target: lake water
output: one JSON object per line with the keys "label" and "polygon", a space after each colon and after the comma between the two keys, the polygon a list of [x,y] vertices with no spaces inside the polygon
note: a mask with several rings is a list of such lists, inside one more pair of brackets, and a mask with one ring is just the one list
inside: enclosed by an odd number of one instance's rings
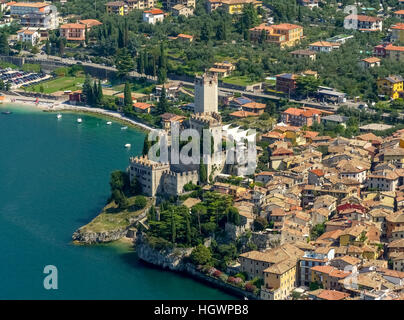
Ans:
{"label": "lake water", "polygon": [[[0,116],[0,299],[233,299],[229,295],[179,274],[152,268],[138,261],[136,255],[128,244],[119,243],[91,246],[76,246],[71,243],[71,236],[74,231],[94,218],[104,205],[109,195],[109,175],[112,170],[127,168],[129,156],[138,154],[142,151],[144,133],[131,129],[121,130],[122,125],[113,121],[112,125],[106,125],[107,120],[82,114],[83,124],[77,124],[78,115],[64,113],[62,119],[57,119],[55,113],[44,113],[28,106],[14,107],[0,106],[0,111],[12,110],[14,114]],[[58,270],[58,290],[45,290],[43,286],[43,270],[46,265],[55,265]],[[123,148],[126,143],[132,144],[131,150]]]}

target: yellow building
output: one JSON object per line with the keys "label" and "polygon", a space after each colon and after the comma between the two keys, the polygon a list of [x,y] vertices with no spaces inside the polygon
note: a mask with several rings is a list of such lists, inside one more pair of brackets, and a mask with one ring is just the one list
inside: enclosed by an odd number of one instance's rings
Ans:
{"label": "yellow building", "polygon": [[115,14],[123,16],[127,14],[128,12],[128,8],[127,4],[123,1],[113,1],[105,4],[107,13],[110,14]]}
{"label": "yellow building", "polygon": [[230,14],[241,14],[243,9],[244,5],[248,4],[252,4],[256,7],[262,6],[262,1],[252,0],[222,0],[221,3],[223,8]]}
{"label": "yellow building", "polygon": [[277,25],[266,25],[265,23],[250,29],[250,37],[252,41],[257,41],[262,40],[263,32],[265,32],[265,37],[264,41],[275,44],[281,47],[291,47],[297,45],[303,37],[303,27],[293,24],[285,23]]}
{"label": "yellow building", "polygon": [[399,76],[392,75],[385,78],[382,78],[377,80],[378,92],[380,95],[384,95],[389,97],[392,99],[396,99],[400,97],[400,92],[404,92],[403,83],[403,77]]}
{"label": "yellow building", "polygon": [[400,23],[391,27],[392,31],[392,33],[391,37],[392,41],[397,42],[401,44],[404,44],[404,23]]}
{"label": "yellow building", "polygon": [[264,285],[261,290],[261,298],[265,300],[285,300],[291,293],[295,287],[296,281],[296,259],[290,259],[274,265],[268,268],[263,271],[264,275]]}

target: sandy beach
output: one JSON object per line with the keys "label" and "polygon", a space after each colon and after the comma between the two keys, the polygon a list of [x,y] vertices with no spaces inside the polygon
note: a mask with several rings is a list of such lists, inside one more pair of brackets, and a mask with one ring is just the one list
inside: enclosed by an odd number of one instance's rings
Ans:
{"label": "sandy beach", "polygon": [[37,108],[46,112],[66,112],[85,113],[89,113],[103,116],[112,118],[131,126],[147,131],[155,129],[144,124],[131,119],[116,111],[107,110],[99,108],[95,108],[83,106],[75,106],[70,104],[65,101],[56,101],[44,99],[40,99],[36,103],[36,98],[32,98],[20,96],[9,95],[5,95],[4,103],[10,104],[27,105]]}

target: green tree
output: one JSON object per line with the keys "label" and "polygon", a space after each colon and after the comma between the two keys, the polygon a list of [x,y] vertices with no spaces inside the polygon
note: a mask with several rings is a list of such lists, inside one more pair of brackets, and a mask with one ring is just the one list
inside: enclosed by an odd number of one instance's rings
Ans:
{"label": "green tree", "polygon": [[241,18],[240,19],[239,26],[241,33],[249,32],[248,31],[249,29],[255,27],[259,22],[258,14],[253,4],[246,4],[248,5],[244,5],[242,12]]}
{"label": "green tree", "polygon": [[114,190],[118,190],[123,191],[125,187],[126,181],[125,173],[119,170],[118,170],[111,172],[110,181],[110,186],[112,193]]}
{"label": "green tree", "polygon": [[164,86],[165,85],[163,85],[160,98],[159,97],[159,101],[157,105],[157,111],[159,114],[163,114],[167,112],[168,108],[168,102],[166,96],[166,90]]}
{"label": "green tree", "polygon": [[85,80],[83,86],[82,92],[84,97],[84,99],[88,105],[92,105],[94,101],[93,90],[93,89],[91,85],[91,79],[89,75],[90,74],[86,74]]}
{"label": "green tree", "polygon": [[51,53],[51,49],[49,40],[47,40],[45,46],[45,51],[47,55],[50,55]]}
{"label": "green tree", "polygon": [[161,42],[160,49],[159,63],[158,70],[158,83],[161,84],[165,83],[167,79],[167,64],[166,60],[167,60],[164,48],[164,44],[162,43]]}
{"label": "green tree", "polygon": [[152,145],[148,138],[148,135],[146,135],[144,139],[142,155],[147,155]]}
{"label": "green tree", "polygon": [[131,90],[129,82],[127,82],[125,83],[124,92],[124,105],[127,107],[132,107],[132,103],[133,105]]}
{"label": "green tree", "polygon": [[133,70],[134,68],[134,62],[127,48],[122,48],[124,49],[120,49],[117,55],[115,60],[115,64],[117,69],[117,73],[118,77],[122,77],[125,78],[128,76],[129,72]]}
{"label": "green tree", "polygon": [[227,210],[227,216],[228,222],[232,223],[237,226],[240,226],[241,224],[241,220],[239,212],[237,208],[233,207],[229,207]]}
{"label": "green tree", "polygon": [[308,96],[315,93],[320,85],[320,81],[316,78],[313,76],[301,76],[297,78],[296,83],[297,88],[296,89],[297,93],[301,95]]}
{"label": "green tree", "polygon": [[59,38],[58,43],[59,54],[62,58],[64,56],[65,50],[65,39],[63,38]]}
{"label": "green tree", "polygon": [[138,195],[140,196],[136,196],[134,204],[135,209],[138,210],[145,208],[147,204],[147,198],[144,196]]}
{"label": "green tree", "polygon": [[194,248],[190,256],[191,261],[196,265],[206,265],[210,263],[212,259],[212,255],[210,249],[201,244],[198,245],[198,246]]}
{"label": "green tree", "polygon": [[126,197],[122,191],[117,189],[115,189],[112,194],[112,198],[118,206],[118,208],[123,210],[128,208],[128,201]]}
{"label": "green tree", "polygon": [[207,178],[208,180],[207,173],[207,168],[205,164],[203,163],[203,159],[201,158],[199,169],[199,174],[200,182],[203,183],[207,183]]}
{"label": "green tree", "polygon": [[175,220],[174,213],[175,212],[171,211],[171,240],[173,244],[175,243],[176,239],[176,225]]}
{"label": "green tree", "polygon": [[3,55],[9,55],[10,51],[9,42],[8,44],[7,34],[6,34],[3,32],[1,32],[0,35],[0,54]]}

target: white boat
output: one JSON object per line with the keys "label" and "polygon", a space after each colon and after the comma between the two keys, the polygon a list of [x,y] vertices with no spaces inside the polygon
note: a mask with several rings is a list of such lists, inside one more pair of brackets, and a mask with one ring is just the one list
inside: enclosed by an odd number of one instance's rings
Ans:
{"label": "white boat", "polygon": [[126,126],[125,127],[121,127],[121,130],[125,130],[129,128]]}
{"label": "white boat", "polygon": [[57,119],[59,119],[63,117],[61,116],[63,115],[59,114],[57,115]]}
{"label": "white boat", "polygon": [[82,123],[82,119],[80,118],[78,118],[77,121],[78,123]]}
{"label": "white boat", "polygon": [[109,121],[105,124],[110,125],[113,123],[110,121]]}
{"label": "white boat", "polygon": [[131,148],[131,144],[127,143],[129,144],[125,144],[125,148]]}

